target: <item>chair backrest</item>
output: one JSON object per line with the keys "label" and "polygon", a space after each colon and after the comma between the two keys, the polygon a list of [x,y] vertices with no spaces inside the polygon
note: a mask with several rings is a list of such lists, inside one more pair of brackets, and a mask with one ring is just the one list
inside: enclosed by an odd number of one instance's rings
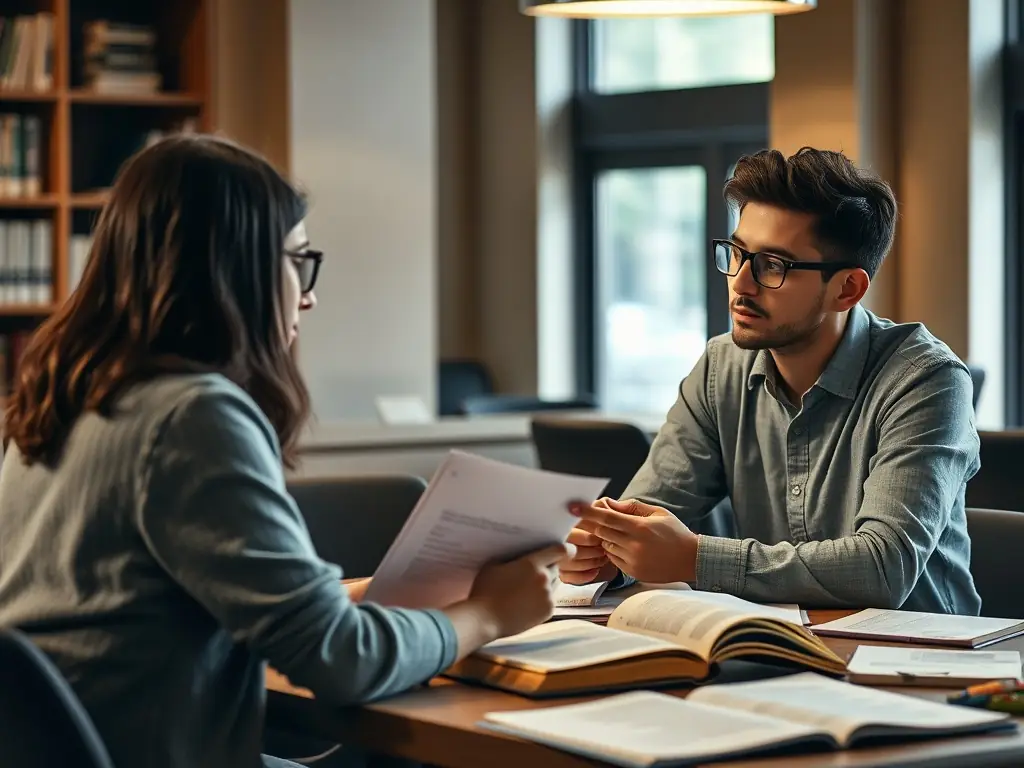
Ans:
{"label": "chair backrest", "polygon": [[1024,592],[1021,588],[1019,576],[1021,555],[1024,550],[1024,513],[1000,510],[970,508],[966,510],[968,530],[971,541],[971,571],[978,591],[982,599],[982,615],[989,617],[1024,619]]}
{"label": "chair backrest", "polygon": [[596,406],[596,402],[591,398],[583,397],[567,400],[544,400],[538,397],[514,395],[482,395],[466,398],[462,404],[462,413],[466,415],[473,415],[523,413],[572,410],[579,411],[593,410]]}
{"label": "chair backrest", "polygon": [[369,475],[315,479],[296,479],[289,482],[288,490],[296,502],[309,530],[314,545],[320,557],[341,567],[346,578],[371,577],[427,486],[422,478],[410,475]]}
{"label": "chair backrest", "polygon": [[646,459],[652,442],[645,432],[633,424],[621,422],[539,416],[531,420],[531,432],[540,467],[552,471],[592,477],[609,477],[609,482],[603,494],[618,498]]}
{"label": "chair backrest", "polygon": [[1024,430],[1008,430],[1004,431],[979,431],[981,465],[977,474],[966,484],[966,506],[975,508],[1012,510],[1024,513],[1024,489],[1017,474],[1024,469]]}
{"label": "chair backrest", "polygon": [[975,365],[968,365],[973,385],[973,393],[972,400],[975,411],[978,406],[986,378],[986,374],[984,369]]}
{"label": "chair backrest", "polygon": [[53,766],[74,766],[78,768],[112,768],[110,757],[91,720],[69,685],[51,661],[21,632],[8,628],[0,628],[0,764],[28,768],[49,768]]}
{"label": "chair backrest", "polygon": [[439,362],[438,375],[438,413],[442,416],[463,415],[462,404],[466,398],[491,394],[494,390],[492,377],[483,363],[475,360],[447,360]]}

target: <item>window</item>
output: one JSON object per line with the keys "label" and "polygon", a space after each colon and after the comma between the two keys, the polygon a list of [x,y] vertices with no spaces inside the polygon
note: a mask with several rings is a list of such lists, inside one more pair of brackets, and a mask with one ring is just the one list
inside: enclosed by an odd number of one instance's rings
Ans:
{"label": "window", "polygon": [[604,170],[597,178],[596,248],[599,267],[600,311],[599,391],[603,393],[603,406],[612,412],[633,413],[646,411],[651,403],[672,403],[682,374],[690,370],[702,354],[707,337],[705,232],[707,179],[705,169],[700,165],[653,168]]}
{"label": "window", "polygon": [[739,156],[766,147],[768,130],[768,84],[774,74],[773,21],[769,16],[621,19],[576,23],[576,93],[574,107],[577,243],[577,366],[579,391],[595,394],[603,407],[614,412],[663,414],[675,399],[679,383],[703,352],[708,337],[729,330],[728,301],[725,283],[710,266],[709,239],[730,234],[734,222],[722,198],[722,187]]}
{"label": "window", "polygon": [[748,16],[602,20],[594,23],[594,89],[601,93],[611,93],[703,87],[732,84],[770,82],[774,75],[774,21],[771,15],[746,15]]}

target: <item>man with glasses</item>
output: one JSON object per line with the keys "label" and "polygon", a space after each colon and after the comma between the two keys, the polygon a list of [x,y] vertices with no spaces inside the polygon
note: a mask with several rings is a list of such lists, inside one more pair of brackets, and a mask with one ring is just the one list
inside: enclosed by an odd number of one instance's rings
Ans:
{"label": "man with glasses", "polygon": [[[740,159],[724,196],[741,214],[733,236],[712,242],[713,261],[729,282],[732,333],[710,340],[705,353],[685,380],[644,465],[619,500],[579,506],[580,523],[570,536],[578,555],[561,565],[562,580],[579,584],[596,580],[694,583],[699,588],[764,602],[796,602],[805,606],[894,607],[922,611],[977,615],[981,605],[969,570],[970,550],[964,507],[965,484],[979,468],[979,441],[973,419],[971,379],[966,365],[919,323],[893,324],[859,305],[893,241],[898,208],[889,185],[837,153],[805,148],[789,158],[770,150]],[[726,496],[731,500],[739,538],[699,535],[690,530]]]}

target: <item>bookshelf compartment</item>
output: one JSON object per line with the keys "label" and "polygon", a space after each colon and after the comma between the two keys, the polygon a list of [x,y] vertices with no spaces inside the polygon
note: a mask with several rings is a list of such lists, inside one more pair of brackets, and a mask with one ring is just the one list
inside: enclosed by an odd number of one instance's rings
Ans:
{"label": "bookshelf compartment", "polygon": [[158,92],[189,92],[201,90],[201,80],[196,77],[197,55],[203,58],[201,72],[206,72],[205,4],[199,0],[179,0],[175,2],[132,0],[68,0],[70,4],[70,43],[71,87],[111,93],[142,95]]}
{"label": "bookshelf compartment", "polygon": [[139,109],[131,105],[83,104],[73,104],[71,112],[71,181],[72,205],[79,207],[96,207],[97,197],[110,187],[118,169],[129,157],[152,141],[166,134],[184,130],[195,130],[197,123],[193,109],[170,106],[163,109]]}
{"label": "bookshelf compartment", "polygon": [[0,207],[9,204],[19,206],[28,201],[29,208],[34,204],[30,201],[45,202],[55,189],[51,149],[54,120],[54,111],[51,104],[0,104]]}
{"label": "bookshelf compartment", "polygon": [[55,295],[53,274],[55,221],[52,212],[42,214],[35,211],[4,211],[0,217],[0,306],[9,313],[24,314],[34,314],[53,304]]}

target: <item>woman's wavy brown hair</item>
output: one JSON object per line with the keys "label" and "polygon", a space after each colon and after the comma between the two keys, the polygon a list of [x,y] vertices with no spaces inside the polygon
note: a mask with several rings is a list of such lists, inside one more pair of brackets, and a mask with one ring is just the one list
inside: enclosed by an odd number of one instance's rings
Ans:
{"label": "woman's wavy brown hair", "polygon": [[171,372],[219,372],[248,392],[275,427],[287,465],[294,465],[296,441],[309,413],[309,395],[289,350],[282,304],[282,262],[285,237],[305,217],[306,205],[301,195],[263,158],[226,140],[202,135],[170,137],[138,153],[123,166],[95,228],[92,248],[81,282],[66,303],[35,332],[23,355],[5,413],[5,443],[13,439],[26,462],[56,463],[76,418],[91,409],[109,417],[118,396],[135,383]]}

